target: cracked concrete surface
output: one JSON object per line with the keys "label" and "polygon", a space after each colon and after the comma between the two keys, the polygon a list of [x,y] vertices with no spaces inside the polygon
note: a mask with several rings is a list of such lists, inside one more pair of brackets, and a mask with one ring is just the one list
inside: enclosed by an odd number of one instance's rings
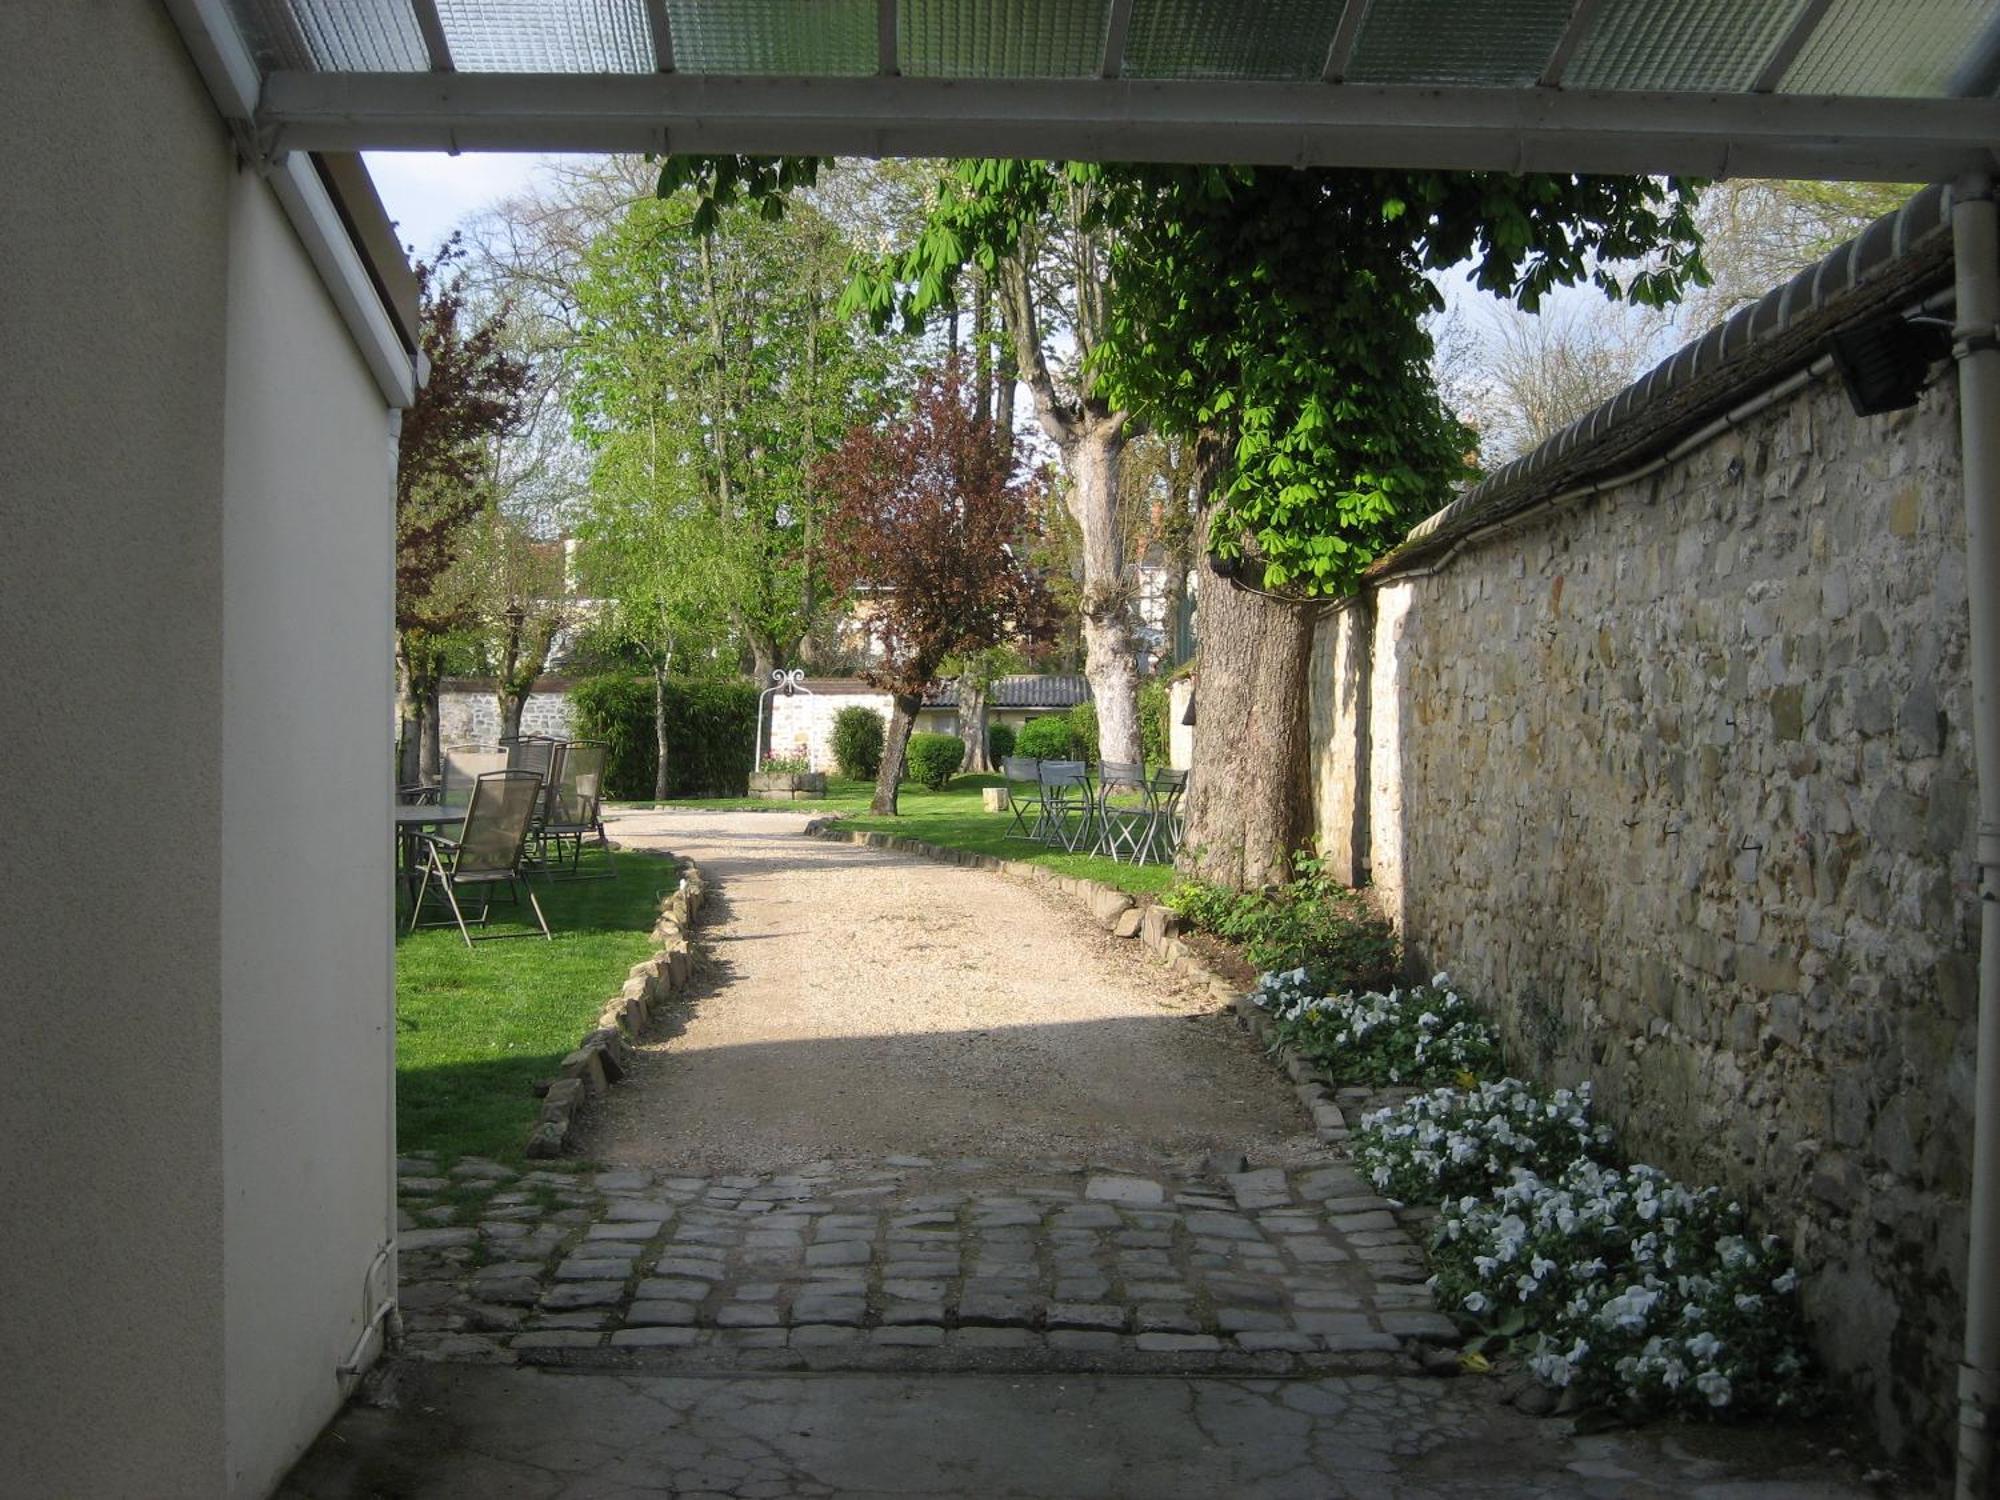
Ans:
{"label": "cracked concrete surface", "polygon": [[1368,1375],[1302,1380],[1154,1377],[837,1374],[709,1378],[449,1366],[402,1367],[395,1409],[351,1408],[294,1473],[280,1500],[428,1497],[438,1500],[623,1500],[643,1496],[750,1500],[979,1497],[990,1500],[1422,1500],[1462,1496],[1493,1500],[1563,1497],[1596,1500],[1842,1500],[1871,1492],[1838,1476],[1803,1433],[1667,1427],[1587,1437],[1496,1405],[1472,1382]]}

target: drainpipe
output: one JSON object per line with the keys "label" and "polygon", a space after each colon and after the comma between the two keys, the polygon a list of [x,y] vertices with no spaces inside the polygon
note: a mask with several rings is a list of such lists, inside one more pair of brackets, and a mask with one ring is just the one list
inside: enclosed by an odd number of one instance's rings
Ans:
{"label": "drainpipe", "polygon": [[1979,796],[1977,857],[1980,868],[1981,934],[1965,1343],[1958,1384],[1959,1416],[1956,1500],[1989,1500],[1995,1488],[1995,1430],[2000,1414],[2000,339],[2000,241],[1992,179],[1979,173],[1958,180],[1952,198],[1956,291],[1955,357],[1958,369],[1966,533],[1975,764]]}

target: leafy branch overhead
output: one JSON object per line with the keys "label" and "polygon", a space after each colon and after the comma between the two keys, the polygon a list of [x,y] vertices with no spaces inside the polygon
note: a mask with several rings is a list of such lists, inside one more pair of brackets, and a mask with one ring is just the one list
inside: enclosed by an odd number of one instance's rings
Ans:
{"label": "leafy branch overhead", "polygon": [[[1559,175],[988,161],[953,164],[920,235],[902,250],[856,261],[841,306],[878,327],[919,324],[951,299],[968,266],[993,274],[1058,199],[1086,188],[1084,230],[1106,231],[1109,295],[1100,337],[1088,352],[1085,397],[1107,409],[1127,409],[1162,433],[1217,445],[1224,453],[1206,542],[1216,554],[1250,559],[1264,586],[1308,598],[1349,593],[1363,570],[1466,477],[1473,439],[1437,398],[1425,319],[1443,305],[1434,277],[1467,265],[1475,285],[1532,311],[1557,287],[1592,284],[1609,297],[1659,306],[1708,281],[1694,219],[1697,184],[1673,180]],[[676,158],[661,177],[717,203],[757,202],[763,211],[818,174],[817,159]]]}

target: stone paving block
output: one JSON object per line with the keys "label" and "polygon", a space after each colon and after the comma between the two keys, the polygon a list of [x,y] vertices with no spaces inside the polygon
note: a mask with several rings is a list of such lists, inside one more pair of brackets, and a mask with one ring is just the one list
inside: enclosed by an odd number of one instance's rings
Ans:
{"label": "stone paving block", "polygon": [[802,1294],[792,1303],[791,1314],[795,1322],[833,1325],[856,1326],[865,1321],[867,1308],[864,1298]]}
{"label": "stone paving block", "polygon": [[1393,1215],[1386,1211],[1375,1211],[1330,1215],[1328,1221],[1331,1228],[1337,1232],[1345,1234],[1353,1234],[1364,1231],[1387,1231],[1399,1229]]}
{"label": "stone paving block", "polygon": [[1039,1337],[1029,1329],[1013,1327],[975,1327],[960,1327],[952,1336],[952,1341],[959,1346],[974,1349],[1019,1349],[1034,1346]]}
{"label": "stone paving block", "polygon": [[663,1256],[655,1262],[654,1270],[662,1276],[698,1279],[712,1281],[723,1279],[725,1272],[723,1264],[718,1261],[697,1260],[677,1253]]}
{"label": "stone paving block", "polygon": [[1072,1303],[1050,1302],[1046,1313],[1047,1326],[1052,1329],[1095,1330],[1118,1331],[1124,1328],[1128,1319],[1128,1310],[1122,1306],[1105,1303]]}
{"label": "stone paving block", "polygon": [[604,1333],[582,1330],[551,1329],[532,1331],[515,1335],[509,1342],[511,1348],[516,1350],[593,1348],[603,1345]]}
{"label": "stone paving block", "polygon": [[607,1208],[603,1217],[612,1222],[648,1222],[660,1224],[673,1217],[675,1210],[673,1205],[657,1202],[633,1200],[614,1200]]}
{"label": "stone paving block", "polygon": [[1400,1352],[1401,1342],[1396,1336],[1381,1332],[1358,1333],[1322,1335],[1320,1341],[1326,1351],[1333,1354],[1372,1352]]}
{"label": "stone paving block", "polygon": [[1187,1213],[1186,1222],[1189,1232],[1197,1236],[1234,1241],[1262,1241],[1263,1235],[1257,1224],[1238,1214],[1212,1210],[1195,1210]]}
{"label": "stone paving block", "polygon": [[607,1279],[622,1279],[629,1271],[629,1264],[622,1259],[600,1258],[572,1258],[563,1261],[555,1268],[554,1276],[559,1281],[599,1281]]}
{"label": "stone paving block", "polygon": [[626,1242],[641,1243],[652,1238],[657,1232],[657,1227],[652,1220],[605,1222],[593,1224],[586,1231],[586,1243],[609,1242],[619,1243]]}
{"label": "stone paving block", "polygon": [[1368,1314],[1361,1312],[1338,1312],[1305,1310],[1294,1313],[1294,1322],[1297,1330],[1327,1337],[1338,1337],[1379,1331],[1375,1322]]}
{"label": "stone paving block", "polygon": [[961,1324],[1027,1327],[1039,1321],[1040,1305],[1034,1300],[1004,1293],[968,1290],[959,1298],[958,1319]]}
{"label": "stone paving block", "polygon": [[699,1304],[712,1289],[706,1281],[680,1278],[646,1278],[637,1285],[636,1296],[640,1298],[678,1300]]}
{"label": "stone paving block", "polygon": [[467,1227],[429,1228],[408,1231],[398,1236],[398,1250],[406,1255],[457,1247],[470,1247],[479,1241],[478,1229]]}
{"label": "stone paving block", "polygon": [[1103,1175],[1090,1177],[1085,1186],[1085,1198],[1121,1205],[1149,1206],[1165,1202],[1165,1191],[1161,1184],[1150,1179],[1137,1177]]}
{"label": "stone paving block", "polygon": [[1217,1326],[1225,1333],[1282,1331],[1291,1328],[1290,1320],[1282,1313],[1266,1309],[1238,1307],[1219,1307],[1215,1314]]}
{"label": "stone paving block", "polygon": [[1128,1283],[1127,1296],[1139,1302],[1184,1300],[1192,1297],[1192,1292],[1185,1284],[1175,1281],[1149,1281]]}
{"label": "stone paving block", "polygon": [[570,1309],[613,1305],[622,1299],[624,1282],[600,1280],[563,1283],[549,1288],[540,1299],[542,1307],[554,1310]]}
{"label": "stone paving block", "polygon": [[1414,1338],[1422,1342],[1457,1344],[1460,1340],[1460,1333],[1451,1319],[1436,1311],[1402,1310],[1392,1310],[1379,1313],[1379,1321],[1383,1330],[1393,1335]]}
{"label": "stone paving block", "polygon": [[1110,1290],[1110,1281],[1102,1276],[1085,1276],[1081,1277],[1061,1277],[1056,1280],[1053,1295],[1055,1300],[1066,1303],[1086,1303],[1100,1300],[1107,1296]]}
{"label": "stone paving block", "polygon": [[644,1326],[691,1325],[696,1321],[697,1309],[693,1303],[661,1299],[641,1299],[633,1302],[624,1314],[624,1322],[631,1326]]}
{"label": "stone paving block", "polygon": [[1053,1228],[1061,1230],[1086,1230],[1122,1227],[1122,1222],[1114,1209],[1104,1203],[1086,1203],[1068,1206],[1058,1210],[1050,1221]]}
{"label": "stone paving block", "polygon": [[815,1243],[805,1249],[805,1263],[810,1266],[845,1266],[865,1264],[871,1259],[871,1253],[867,1244],[853,1241],[838,1241],[830,1243]]}
{"label": "stone paving block", "polygon": [[1164,1303],[1142,1303],[1135,1311],[1135,1325],[1139,1332],[1195,1333],[1201,1330],[1201,1323],[1188,1308],[1180,1304]]}
{"label": "stone paving block", "polygon": [[612,1347],[639,1348],[686,1347],[695,1343],[699,1332],[692,1327],[670,1326],[625,1327],[610,1334],[609,1342]]}
{"label": "stone paving block", "polygon": [[1070,1352],[1112,1353],[1120,1349],[1119,1335],[1113,1332],[1070,1329],[1052,1331],[1046,1336],[1049,1347]]}
{"label": "stone paving block", "polygon": [[1282,1352],[1304,1353],[1316,1351],[1320,1346],[1320,1340],[1314,1336],[1294,1331],[1273,1330],[1269,1331],[1245,1331],[1234,1335],[1234,1340],[1239,1347],[1249,1353]]}
{"label": "stone paving block", "polygon": [[819,1348],[836,1347],[853,1344],[861,1338],[861,1330],[853,1326],[813,1323],[793,1325],[788,1343],[795,1348]]}
{"label": "stone paving block", "polygon": [[782,1348],[787,1342],[788,1330],[782,1327],[730,1327],[715,1330],[714,1337],[716,1342],[726,1347],[745,1349],[765,1349]]}
{"label": "stone paving block", "polygon": [[1135,1342],[1136,1348],[1143,1353],[1218,1353],[1222,1347],[1221,1341],[1212,1335],[1161,1331],[1140,1333]]}
{"label": "stone paving block", "polygon": [[731,1329],[776,1327],[783,1322],[781,1311],[774,1305],[756,1303],[730,1302],[716,1310],[713,1321],[718,1328]]}
{"label": "stone paving block", "polygon": [[881,1346],[908,1347],[940,1347],[945,1341],[945,1330],[940,1326],[928,1325],[878,1327],[869,1335],[874,1343]]}
{"label": "stone paving block", "polygon": [[1362,1305],[1360,1297],[1353,1293],[1327,1288],[1303,1287],[1293,1291],[1292,1300],[1298,1308],[1317,1310],[1348,1311],[1360,1309]]}
{"label": "stone paving block", "polygon": [[943,1323],[945,1319],[945,1304],[940,1298],[920,1301],[890,1301],[884,1305],[880,1321],[885,1325],[895,1325]]}
{"label": "stone paving block", "polygon": [[884,1294],[891,1298],[917,1300],[940,1299],[946,1294],[948,1283],[942,1280],[927,1279],[922,1280],[884,1279],[883,1286]]}
{"label": "stone paving block", "polygon": [[1349,1251],[1321,1237],[1296,1236],[1285,1240],[1283,1247],[1297,1262],[1307,1265],[1324,1265],[1342,1262],[1352,1258]]}

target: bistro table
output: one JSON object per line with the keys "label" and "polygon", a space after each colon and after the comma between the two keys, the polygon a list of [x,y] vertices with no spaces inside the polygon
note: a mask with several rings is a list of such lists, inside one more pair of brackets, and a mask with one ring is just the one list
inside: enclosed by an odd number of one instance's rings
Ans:
{"label": "bistro table", "polygon": [[393,806],[398,878],[409,898],[415,901],[418,871],[416,855],[417,835],[423,829],[461,823],[467,809],[462,805],[398,805]]}

